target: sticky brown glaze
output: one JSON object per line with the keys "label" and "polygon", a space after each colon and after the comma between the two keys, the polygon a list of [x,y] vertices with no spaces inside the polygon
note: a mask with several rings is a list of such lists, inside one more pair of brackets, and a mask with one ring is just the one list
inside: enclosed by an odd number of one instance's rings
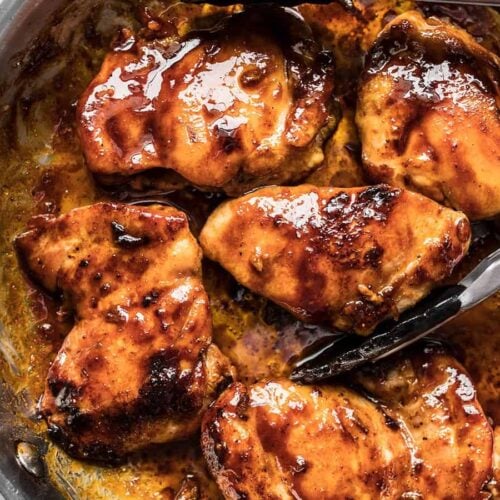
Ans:
{"label": "sticky brown glaze", "polygon": [[474,388],[460,364],[447,355],[426,351],[416,357],[394,360],[374,375],[365,374],[362,383],[373,392],[368,395],[339,385],[323,386],[300,386],[283,379],[257,383],[249,387],[236,383],[230,386],[204,416],[202,428],[202,448],[210,470],[226,499],[264,499],[426,498],[433,499],[456,498],[471,499],[480,497],[481,488],[491,475],[492,461],[492,431],[475,397]]}
{"label": "sticky brown glaze", "polygon": [[439,345],[419,343],[409,353],[405,352],[354,374],[353,379],[366,391],[368,396],[378,401],[386,410],[404,435],[412,456],[413,490],[421,492],[424,498],[482,498],[480,491],[491,476],[493,444],[492,430],[477,398],[476,389],[470,377],[461,364]]}
{"label": "sticky brown glaze", "polygon": [[322,51],[313,39],[310,30],[299,14],[287,9],[267,7],[254,9],[227,17],[213,29],[190,32],[179,40],[170,43],[166,40],[146,42],[130,34],[106,58],[100,71],[81,98],[78,107],[79,132],[89,168],[97,175],[125,176],[155,167],[172,169],[197,186],[213,189],[223,189],[232,195],[266,183],[282,183],[300,179],[323,160],[321,145],[333,122],[331,113],[333,82],[333,61],[330,54]]}
{"label": "sticky brown glaze", "polygon": [[413,305],[427,293],[435,283],[451,273],[452,269],[467,251],[470,235],[469,223],[464,215],[443,207],[420,195],[385,185],[345,189],[318,187],[304,185],[296,187],[267,187],[219,206],[209,218],[200,235],[200,241],[206,256],[220,263],[243,285],[283,306],[303,321],[326,322],[338,329],[365,334],[370,333],[378,322]]}
{"label": "sticky brown glaze", "polygon": [[140,208],[108,203],[101,203],[76,209],[60,217],[42,216],[34,220],[34,228],[20,235],[15,242],[19,254],[32,278],[52,293],[63,293],[75,311],[75,325],[66,338],[48,373],[45,392],[40,404],[41,413],[47,421],[50,435],[73,456],[98,460],[114,460],[125,453],[152,443],[161,443],[187,436],[197,431],[201,413],[215,396],[218,385],[231,373],[227,361],[211,342],[211,321],[206,294],[201,281],[201,251],[189,230],[186,215],[171,207]]}
{"label": "sticky brown glaze", "polygon": [[183,480],[179,489],[175,495],[174,500],[205,500],[209,498],[204,495],[202,497],[201,489],[196,477],[192,474],[187,474],[184,480]]}
{"label": "sticky brown glaze", "polygon": [[500,212],[500,116],[499,105],[500,59],[480,45],[464,31],[434,18],[425,20],[418,12],[409,12],[395,19],[381,33],[369,55],[361,82],[358,102],[357,121],[361,136],[363,160],[369,176],[374,180],[418,191],[442,203],[463,211],[473,220],[494,216]]}

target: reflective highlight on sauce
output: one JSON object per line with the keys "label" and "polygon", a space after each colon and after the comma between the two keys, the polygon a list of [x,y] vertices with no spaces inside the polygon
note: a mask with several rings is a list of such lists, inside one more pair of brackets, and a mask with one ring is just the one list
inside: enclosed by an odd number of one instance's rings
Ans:
{"label": "reflective highlight on sauce", "polygon": [[[137,40],[130,32],[118,48],[107,56],[99,73],[79,102],[79,132],[90,169],[96,174],[125,176],[154,167],[172,169],[197,186],[216,188],[232,185],[227,189],[241,191],[277,176],[286,181],[306,172],[321,160],[319,145],[311,142],[330,119],[333,85],[333,61],[328,53],[321,51],[301,17],[285,9],[269,7],[262,9],[251,9],[225,18],[212,29],[193,31],[177,41],[156,40],[149,42]],[[290,168],[289,161],[301,154],[301,162]]]}

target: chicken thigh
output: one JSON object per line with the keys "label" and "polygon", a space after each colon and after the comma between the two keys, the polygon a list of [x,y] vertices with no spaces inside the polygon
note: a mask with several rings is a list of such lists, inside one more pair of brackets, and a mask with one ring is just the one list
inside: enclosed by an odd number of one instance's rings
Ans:
{"label": "chicken thigh", "polygon": [[464,215],[442,206],[418,194],[384,185],[343,189],[303,185],[296,187],[267,187],[219,206],[209,218],[200,235],[200,241],[206,256],[220,263],[243,285],[284,307],[301,319],[310,322],[327,322],[335,328],[365,334],[370,333],[378,322],[411,306],[427,294],[435,283],[449,275],[468,249],[470,234],[469,223]]}
{"label": "chicken thigh", "polygon": [[193,184],[205,189],[222,189],[231,194],[237,194],[261,184],[291,182],[302,178],[323,161],[322,143],[335,122],[332,115],[333,61],[330,54],[322,50],[312,37],[311,31],[297,12],[276,7],[260,7],[226,17],[212,29],[194,30],[175,42],[165,40],[143,41],[131,34],[107,56],[100,71],[81,98],[78,107],[79,134],[90,170],[109,182],[155,167],[172,169]]}
{"label": "chicken thigh", "polygon": [[369,54],[361,81],[358,100],[357,121],[360,131],[364,166],[372,180],[410,189],[423,193],[439,202],[463,211],[473,220],[496,216],[500,211],[500,59],[479,44],[466,32],[436,18],[424,19],[421,14],[413,11],[397,17],[382,31]]}
{"label": "chicken thigh", "polygon": [[34,227],[16,239],[17,250],[31,277],[49,291],[55,293],[62,292],[75,311],[75,325],[66,338],[49,371],[40,409],[48,424],[49,434],[71,454],[78,457],[113,461],[125,453],[152,443],[161,443],[188,436],[198,429],[201,413],[216,395],[218,387],[232,373],[227,360],[211,342],[211,320],[207,297],[201,281],[201,251],[190,232],[185,214],[170,207],[133,207],[117,204],[101,203],[77,209],[59,217],[43,216],[34,221]]}
{"label": "chicken thigh", "polygon": [[202,448],[210,470],[226,499],[311,499],[382,498],[386,499],[417,498],[435,499],[454,498],[468,499],[479,498],[481,489],[492,473],[492,430],[476,399],[474,388],[468,376],[458,362],[445,353],[420,346],[421,354],[394,359],[359,377],[366,394],[340,385],[300,386],[286,380],[259,382],[247,388],[239,382],[231,385],[205,415],[202,427]]}

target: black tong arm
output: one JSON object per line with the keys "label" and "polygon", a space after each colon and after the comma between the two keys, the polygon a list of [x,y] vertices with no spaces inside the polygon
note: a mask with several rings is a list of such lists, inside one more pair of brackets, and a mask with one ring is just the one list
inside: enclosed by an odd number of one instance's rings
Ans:
{"label": "black tong arm", "polygon": [[347,335],[336,339],[330,344],[296,364],[291,376],[292,380],[308,383],[313,383],[353,369],[365,363],[379,360],[413,343],[461,313],[478,304],[500,290],[500,249],[497,249],[477,265],[459,284],[446,287],[435,292],[416,306],[402,314],[399,320],[384,322],[368,339]]}

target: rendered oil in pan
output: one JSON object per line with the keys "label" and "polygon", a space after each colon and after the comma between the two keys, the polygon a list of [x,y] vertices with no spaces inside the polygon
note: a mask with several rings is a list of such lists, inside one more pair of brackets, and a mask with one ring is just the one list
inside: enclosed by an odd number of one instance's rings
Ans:
{"label": "rendered oil in pan", "polygon": [[[0,293],[0,366],[3,382],[0,405],[0,438],[5,444],[5,471],[15,452],[21,466],[39,479],[34,483],[18,478],[11,467],[9,482],[19,491],[0,489],[8,498],[50,498],[58,495],[45,484],[49,479],[67,498],[174,498],[182,484],[188,489],[190,474],[197,478],[202,498],[220,498],[217,488],[206,472],[197,441],[162,446],[134,455],[122,466],[109,468],[73,460],[45,439],[45,426],[36,417],[36,401],[42,391],[47,370],[71,324],[71,315],[58,300],[47,296],[27,283],[19,268],[11,243],[13,237],[27,226],[30,216],[49,213],[57,214],[103,199],[121,199],[127,202],[159,200],[175,204],[190,213],[193,232],[197,232],[211,209],[221,198],[186,189],[182,194],[151,192],[138,199],[127,189],[106,191],[97,187],[86,169],[74,129],[75,102],[98,69],[103,57],[118,29],[125,26],[151,34],[160,27],[168,37],[187,31],[193,18],[217,15],[225,9],[189,5],[171,5],[154,1],[132,2],[114,0],[103,2],[73,2],[58,10],[30,51],[21,53],[11,62],[22,69],[14,85],[2,86],[0,145],[1,208],[0,219],[0,267],[2,274]],[[250,381],[272,375],[287,375],[289,361],[311,342],[330,335],[327,331],[299,323],[278,308],[246,291],[214,264],[206,263],[204,267],[205,282],[212,301],[215,341],[236,365],[242,381]],[[383,23],[395,15],[414,6],[412,2],[382,0],[375,14],[367,10],[363,37],[354,33],[357,20],[341,3],[320,7],[308,6],[301,10],[326,42],[335,41],[339,87],[347,107],[352,99],[348,91],[361,66],[362,54]],[[477,373],[478,390],[490,415],[500,418],[493,399],[487,397],[499,376],[497,372],[486,378],[478,371],[480,363],[466,348],[482,344],[476,332],[483,331],[490,345],[491,366],[498,366],[500,312],[498,296],[457,321],[460,332],[458,342],[464,346],[466,360]],[[489,14],[487,35],[494,28],[494,14]],[[486,239],[481,244],[486,249],[491,243]],[[319,183],[329,177],[319,175]]]}

